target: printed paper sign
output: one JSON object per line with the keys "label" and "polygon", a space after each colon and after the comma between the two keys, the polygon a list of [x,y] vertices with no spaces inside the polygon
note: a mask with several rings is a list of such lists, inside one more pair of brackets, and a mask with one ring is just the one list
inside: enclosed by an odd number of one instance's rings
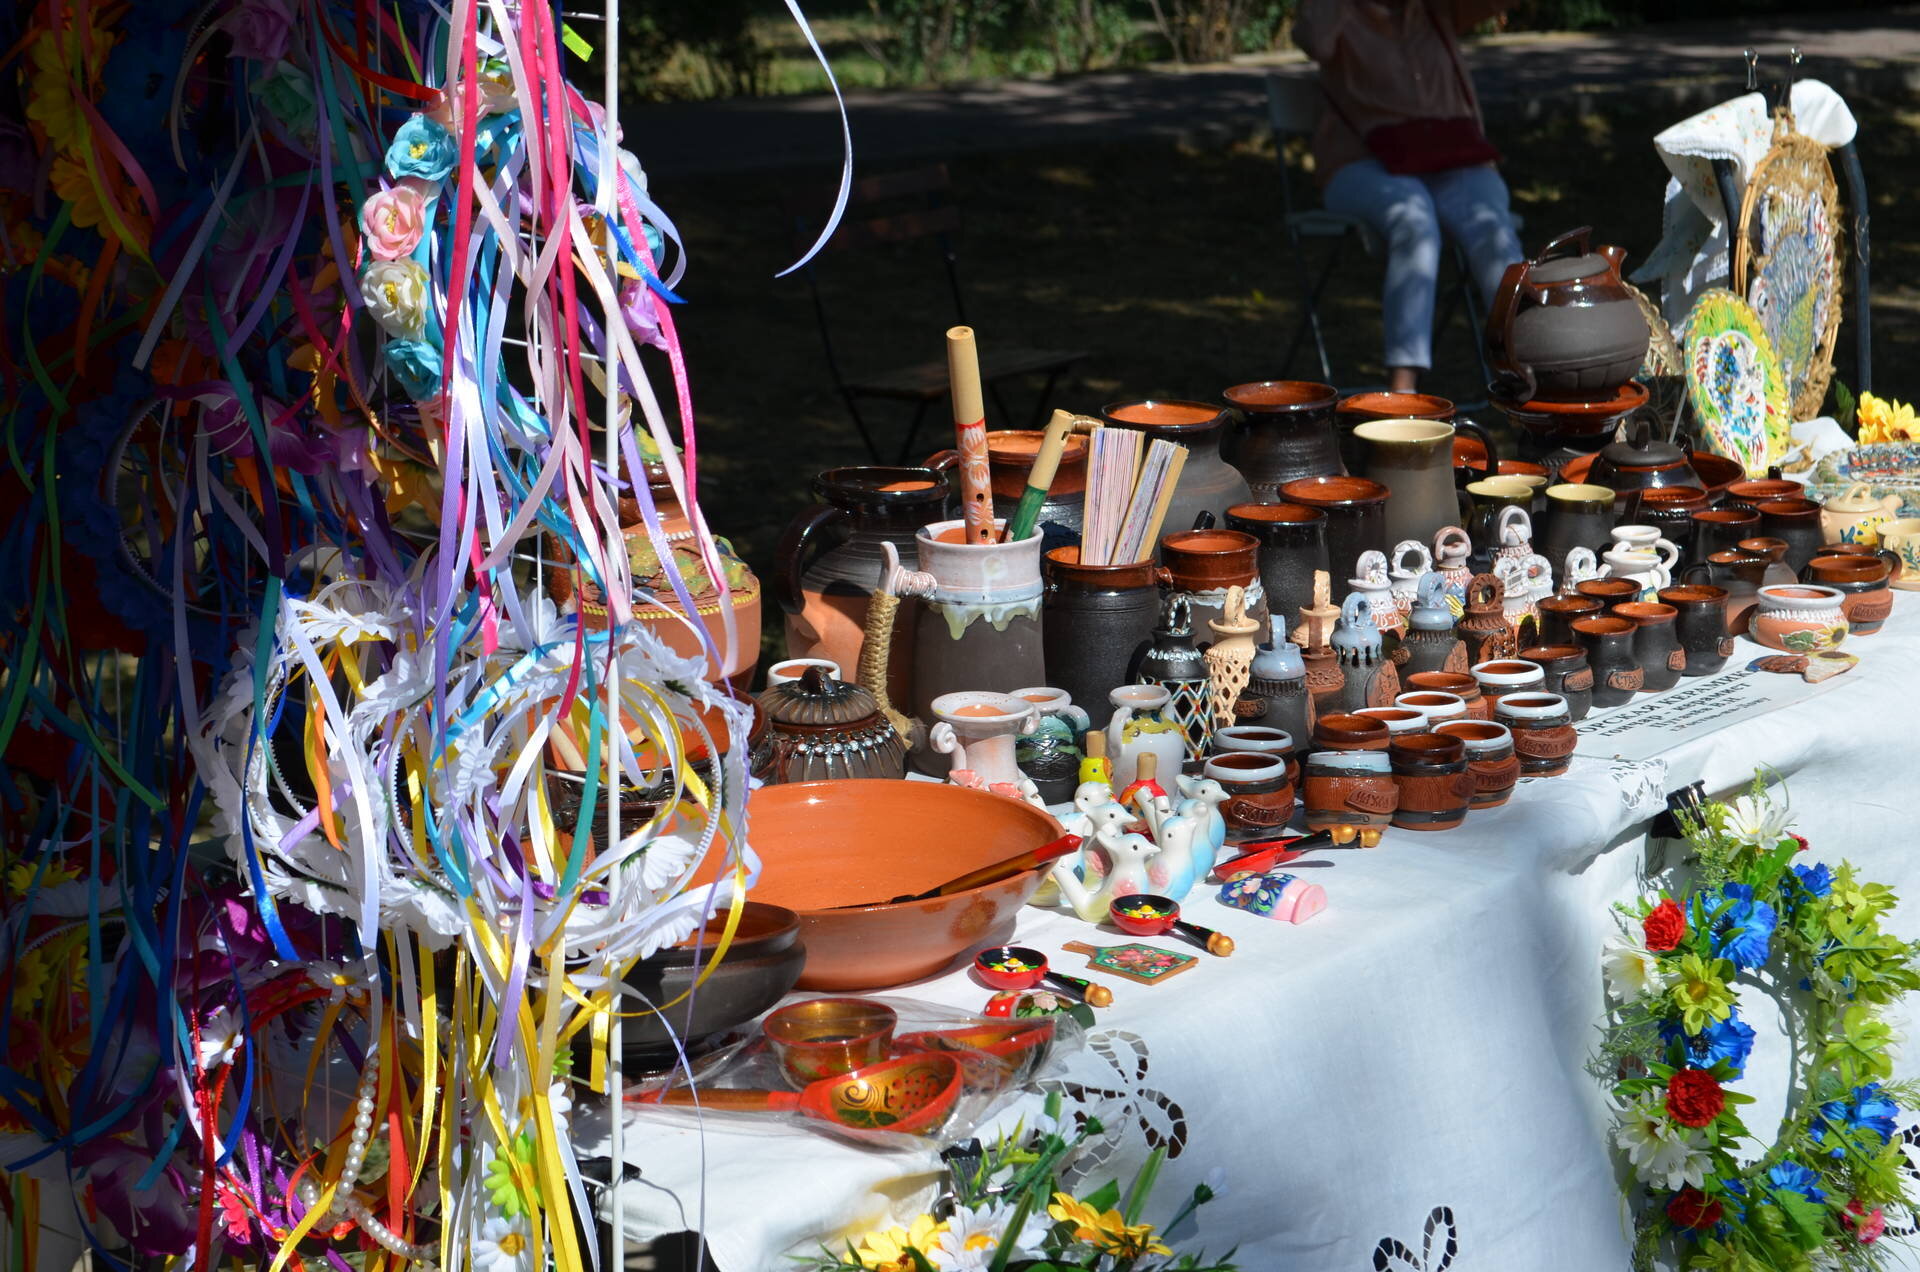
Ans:
{"label": "printed paper sign", "polygon": [[1674,688],[1659,695],[1641,696],[1622,706],[1594,712],[1575,726],[1580,736],[1577,755],[1643,760],[1671,749],[1700,735],[1721,730],[1743,719],[1761,715],[1826,691],[1848,680],[1845,674],[1813,684],[1799,676],[1748,670],[1744,661],[1707,678],[1684,679]]}

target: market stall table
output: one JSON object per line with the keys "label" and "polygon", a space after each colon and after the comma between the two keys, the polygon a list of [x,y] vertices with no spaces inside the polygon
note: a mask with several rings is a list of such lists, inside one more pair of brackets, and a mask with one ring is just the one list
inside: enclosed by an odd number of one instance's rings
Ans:
{"label": "market stall table", "polygon": [[[1436,1250],[1452,1229],[1459,1268],[1537,1272],[1545,1255],[1566,1272],[1615,1272],[1629,1264],[1630,1226],[1607,1139],[1612,1116],[1588,1067],[1604,1011],[1600,951],[1619,930],[1612,906],[1637,896],[1643,871],[1674,859],[1644,836],[1666,793],[1698,778],[1713,792],[1738,792],[1763,767],[1789,783],[1798,830],[1829,865],[1848,858],[1907,898],[1892,923],[1902,937],[1920,937],[1920,863],[1907,851],[1915,840],[1908,721],[1920,715],[1920,613],[1904,597],[1883,632],[1848,645],[1860,666],[1822,687],[1770,675],[1755,687],[1798,699],[1691,737],[1650,758],[1644,732],[1629,745],[1584,737],[1567,776],[1523,781],[1508,806],[1473,814],[1457,831],[1424,834],[1391,830],[1377,850],[1321,851],[1287,868],[1327,888],[1327,911],[1298,927],[1218,906],[1205,884],[1187,898],[1188,915],[1231,936],[1239,950],[1162,986],[1118,982],[1088,1042],[1049,1083],[1097,1114],[1111,1134],[1097,1178],[1131,1173],[1155,1143],[1169,1149],[1158,1198],[1168,1211],[1198,1183],[1224,1179],[1223,1198],[1203,1210],[1199,1244],[1259,1269],[1365,1269],[1390,1239],[1418,1252],[1431,1219]],[[924,1207],[939,1174],[938,1152],[874,1152],[809,1131],[709,1117],[704,1132],[641,1112],[628,1118],[626,1224],[637,1238],[690,1228],[705,1232],[721,1272],[777,1267],[781,1255]],[[1760,1042],[1741,1088],[1759,1099],[1747,1121],[1764,1135],[1783,1103],[1785,1050],[1762,1009]],[[1063,915],[1027,908],[1014,938],[1056,957],[1065,941],[1127,939]],[[978,1010],[989,994],[962,969],[893,992]],[[1729,672],[1768,651],[1743,641]],[[603,1151],[603,1137],[583,1126],[581,1152]],[[1907,1054],[1898,1076],[1920,1076],[1920,1055]],[[925,827],[928,852],[939,852],[937,828]]]}

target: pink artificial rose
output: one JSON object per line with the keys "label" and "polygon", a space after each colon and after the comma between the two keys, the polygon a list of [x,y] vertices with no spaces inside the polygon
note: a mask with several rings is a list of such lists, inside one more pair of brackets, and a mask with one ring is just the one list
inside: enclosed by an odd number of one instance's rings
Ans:
{"label": "pink artificial rose", "polygon": [[292,12],[287,0],[246,0],[232,14],[226,26],[235,55],[245,59],[267,63],[277,62],[286,55],[291,32]]}
{"label": "pink artificial rose", "polygon": [[366,244],[375,258],[390,261],[409,257],[421,239],[426,223],[426,198],[419,185],[409,178],[371,196],[362,207],[361,222]]}

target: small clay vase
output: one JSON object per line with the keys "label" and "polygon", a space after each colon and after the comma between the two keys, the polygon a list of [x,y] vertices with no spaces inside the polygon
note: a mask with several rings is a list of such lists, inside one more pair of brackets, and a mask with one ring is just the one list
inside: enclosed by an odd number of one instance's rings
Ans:
{"label": "small clay vase", "polygon": [[1467,719],[1469,714],[1465,703],[1458,695],[1436,690],[1416,690],[1399,695],[1395,702],[1395,706],[1420,712],[1432,726],[1446,721]]}
{"label": "small clay vase", "polygon": [[1891,613],[1893,600],[1889,585],[1891,570],[1887,563],[1876,556],[1842,555],[1816,555],[1801,572],[1801,580],[1834,588],[1843,594],[1843,610],[1848,622],[1851,636],[1865,636],[1877,632]]}
{"label": "small clay vase", "polygon": [[1449,694],[1460,698],[1465,706],[1467,718],[1492,720],[1492,703],[1484,698],[1477,682],[1467,670],[1423,673],[1407,677],[1404,683],[1408,692],[1421,691]]}
{"label": "small clay vase", "polygon": [[[1384,748],[1376,750],[1316,750],[1307,756],[1302,785],[1305,824],[1312,831],[1347,826],[1377,829],[1388,826],[1399,801],[1389,756]],[[1384,740],[1386,727],[1378,726]]]}
{"label": "small clay vase", "polygon": [[1446,578],[1437,572],[1428,572],[1422,576],[1418,586],[1417,599],[1408,619],[1408,630],[1396,655],[1403,684],[1410,676],[1426,672],[1464,672],[1469,665],[1465,643],[1457,635],[1455,615],[1447,602]]}
{"label": "small clay vase", "polygon": [[1471,805],[1475,789],[1474,779],[1468,772],[1464,740],[1439,733],[1406,734],[1393,740],[1388,752],[1399,801],[1391,819],[1394,826],[1409,830],[1432,831],[1451,829],[1463,821]]}
{"label": "small clay vase", "polygon": [[1803,496],[1766,501],[1758,505],[1763,536],[1780,539],[1787,543],[1785,562],[1796,574],[1805,567],[1826,540],[1826,535],[1821,523],[1821,504]]}
{"label": "small clay vase", "polygon": [[1578,739],[1565,700],[1556,695],[1543,693],[1509,695],[1496,705],[1496,720],[1511,730],[1515,754],[1520,758],[1522,776],[1537,777],[1562,775],[1567,769]]}
{"label": "small clay vase", "polygon": [[1678,611],[1674,630],[1685,659],[1681,675],[1689,678],[1711,675],[1721,670],[1734,651],[1734,638],[1726,633],[1727,590],[1708,584],[1688,584],[1662,589],[1658,594],[1660,602]]}
{"label": "small clay vase", "polygon": [[1354,750],[1385,751],[1391,733],[1384,723],[1370,718],[1351,714],[1337,713],[1322,716],[1315,722],[1312,745],[1314,749],[1331,751]]}
{"label": "small clay vase", "polygon": [[1685,654],[1679,644],[1675,624],[1678,612],[1675,607],[1661,603],[1636,601],[1614,605],[1609,613],[1634,624],[1636,629],[1631,643],[1635,660],[1642,670],[1642,692],[1663,693],[1677,684],[1685,665]]}
{"label": "small clay vase", "polygon": [[1496,718],[1498,699],[1510,693],[1544,691],[1544,671],[1539,665],[1519,658],[1502,658],[1476,664],[1469,670],[1481,689],[1483,697],[1493,704]]}
{"label": "small clay vase", "polygon": [[1300,649],[1287,641],[1279,617],[1272,618],[1272,640],[1256,650],[1243,700],[1258,700],[1262,705],[1261,714],[1247,720],[1283,731],[1293,740],[1296,753],[1304,748],[1312,733],[1315,706],[1306,686],[1306,671]]}
{"label": "small clay vase", "polygon": [[1483,573],[1474,576],[1468,588],[1465,613],[1458,626],[1459,635],[1466,644],[1469,665],[1509,656],[1514,647],[1504,612],[1504,587],[1494,575]]}
{"label": "small clay vase", "polygon": [[1563,646],[1573,643],[1573,623],[1581,618],[1604,615],[1606,602],[1598,598],[1575,593],[1547,598],[1536,603],[1536,620],[1539,642],[1543,645]]}
{"label": "small clay vase", "polygon": [[1433,732],[1460,739],[1464,744],[1468,772],[1475,784],[1470,808],[1477,810],[1499,807],[1507,802],[1520,775],[1520,761],[1514,752],[1512,734],[1506,725],[1486,721],[1462,720],[1445,722],[1436,726]]}
{"label": "small clay vase", "polygon": [[1811,584],[1765,586],[1759,589],[1757,606],[1751,621],[1751,636],[1766,647],[1796,654],[1811,654],[1838,647],[1850,632],[1843,608],[1844,595],[1835,588]]}
{"label": "small clay vase", "polygon": [[1220,784],[1228,797],[1218,809],[1230,829],[1243,834],[1277,831],[1292,818],[1295,802],[1294,768],[1286,757],[1249,751],[1234,751],[1212,757],[1204,763],[1203,776]]}
{"label": "small clay vase", "polygon": [[1542,691],[1560,696],[1567,702],[1570,717],[1575,723],[1585,718],[1592,706],[1593,675],[1587,663],[1585,651],[1578,644],[1568,644],[1531,647],[1522,651],[1522,658],[1540,666],[1543,674]]}
{"label": "small clay vase", "polygon": [[1669,532],[1668,537],[1689,544],[1689,549],[1681,558],[1689,566],[1704,562],[1714,553],[1733,549],[1742,540],[1761,534],[1759,513],[1748,507],[1730,505],[1693,512],[1690,518],[1691,528],[1690,537],[1683,540]]}
{"label": "small clay vase", "polygon": [[1575,637],[1585,650],[1594,681],[1592,692],[1593,706],[1602,709],[1625,704],[1643,687],[1643,673],[1631,647],[1636,625],[1625,619],[1609,615],[1577,620],[1573,625]]}

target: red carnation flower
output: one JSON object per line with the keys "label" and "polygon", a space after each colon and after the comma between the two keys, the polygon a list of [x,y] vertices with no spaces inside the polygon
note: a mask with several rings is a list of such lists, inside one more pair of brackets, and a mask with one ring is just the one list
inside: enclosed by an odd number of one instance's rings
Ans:
{"label": "red carnation flower", "polygon": [[1675,1072],[1669,1081],[1666,1103],[1667,1112],[1679,1124],[1690,1127],[1702,1127],[1712,1122],[1724,1110],[1725,1098],[1720,1084],[1710,1071],[1697,1068],[1685,1068]]}
{"label": "red carnation flower", "polygon": [[1642,920],[1645,945],[1649,951],[1662,952],[1673,950],[1686,935],[1687,927],[1683,912],[1671,898],[1665,898]]}
{"label": "red carnation flower", "polygon": [[1789,832],[1788,837],[1795,841],[1796,845],[1796,852],[1805,852],[1810,846],[1809,841],[1803,836]]}
{"label": "red carnation flower", "polygon": [[1670,1221],[1680,1227],[1692,1229],[1710,1229],[1721,1220],[1722,1206],[1718,1199],[1709,1198],[1695,1188],[1687,1187],[1672,1197],[1667,1204],[1666,1213]]}

